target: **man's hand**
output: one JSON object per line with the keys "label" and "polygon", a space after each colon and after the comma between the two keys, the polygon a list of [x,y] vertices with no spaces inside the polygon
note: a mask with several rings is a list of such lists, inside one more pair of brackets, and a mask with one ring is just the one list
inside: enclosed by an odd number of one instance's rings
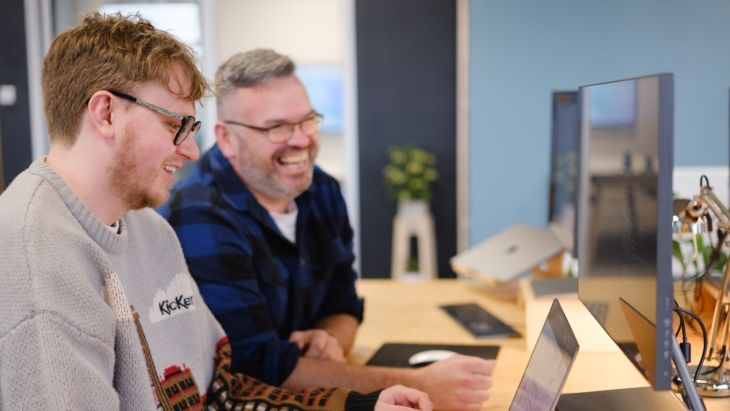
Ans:
{"label": "man's hand", "polygon": [[343,351],[339,344],[338,340],[325,331],[318,329],[296,331],[290,334],[289,341],[297,344],[304,354],[305,357],[314,358],[339,362],[346,362]]}
{"label": "man's hand", "polygon": [[492,385],[492,374],[494,366],[494,360],[486,360],[476,357],[459,355],[457,354],[449,358],[432,364],[416,371],[416,378],[414,386],[421,390],[429,393],[435,408],[441,411],[448,410],[480,410],[483,402],[489,398],[489,389]]}
{"label": "man's hand", "polygon": [[382,391],[375,405],[374,411],[405,411],[410,410],[431,411],[433,406],[427,394],[417,390],[399,385],[395,385]]}

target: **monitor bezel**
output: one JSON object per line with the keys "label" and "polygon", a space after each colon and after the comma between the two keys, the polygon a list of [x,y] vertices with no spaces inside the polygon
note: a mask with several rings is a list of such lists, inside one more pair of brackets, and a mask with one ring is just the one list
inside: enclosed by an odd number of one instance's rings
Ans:
{"label": "monitor bezel", "polygon": [[569,96],[577,111],[575,129],[575,134],[576,140],[574,143],[577,161],[579,152],[580,112],[579,92],[576,90],[561,90],[552,92],[551,119],[551,139],[550,162],[550,169],[548,185],[548,225],[550,229],[566,250],[573,258],[577,257],[577,196],[578,176],[576,173],[574,184],[573,203],[575,208],[573,221],[570,234],[566,232],[564,225],[556,221],[554,202],[554,176],[557,166],[556,162],[558,151],[558,139],[560,134],[558,128],[558,120],[557,116],[560,96]]}

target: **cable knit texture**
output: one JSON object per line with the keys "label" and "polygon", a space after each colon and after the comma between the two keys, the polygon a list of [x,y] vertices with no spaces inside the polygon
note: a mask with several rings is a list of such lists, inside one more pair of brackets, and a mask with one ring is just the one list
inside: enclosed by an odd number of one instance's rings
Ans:
{"label": "cable knit texture", "polygon": [[[0,273],[3,282],[0,288],[0,409],[123,409],[134,410],[201,409],[206,401],[205,393],[213,381],[232,376],[221,376],[220,355],[227,342],[223,331],[206,306],[189,274],[175,234],[165,221],[150,209],[129,212],[120,221],[119,233],[115,233],[97,219],[57,174],[39,160],[18,176],[0,197]],[[323,409],[342,409],[345,397],[356,396],[350,392],[335,390],[336,403],[321,403]],[[231,406],[251,404],[251,399],[239,396]],[[237,379],[252,384],[262,384],[254,379]]]}

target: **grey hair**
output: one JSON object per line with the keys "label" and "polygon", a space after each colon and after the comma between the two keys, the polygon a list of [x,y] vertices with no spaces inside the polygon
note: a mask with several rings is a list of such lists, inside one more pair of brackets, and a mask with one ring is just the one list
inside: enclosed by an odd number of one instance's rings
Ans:
{"label": "grey hair", "polygon": [[235,54],[222,64],[216,72],[214,85],[218,110],[220,111],[223,97],[240,87],[253,87],[264,84],[276,78],[287,77],[293,75],[296,67],[295,63],[287,56],[278,53],[271,49],[256,49]]}

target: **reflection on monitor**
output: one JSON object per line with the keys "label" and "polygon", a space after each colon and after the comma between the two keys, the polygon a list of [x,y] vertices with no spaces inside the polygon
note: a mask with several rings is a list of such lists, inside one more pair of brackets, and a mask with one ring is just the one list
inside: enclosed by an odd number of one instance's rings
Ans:
{"label": "reflection on monitor", "polygon": [[578,351],[579,347],[577,340],[563,311],[557,299],[555,299],[536,343],[509,410],[514,411],[551,411],[555,409],[563,387]]}
{"label": "reflection on monitor", "polygon": [[553,92],[552,111],[551,154],[551,169],[549,187],[549,224],[551,229],[569,253],[576,257],[574,245],[576,191],[577,167],[577,152],[579,121],[578,92],[573,91]]}
{"label": "reflection on monitor", "polygon": [[636,83],[632,82],[615,82],[613,83],[593,86],[592,95],[592,102],[589,111],[590,120],[592,127],[597,128],[628,127],[630,128],[635,126],[637,111],[637,94]]}
{"label": "reflection on monitor", "polygon": [[[673,291],[671,272],[672,162],[673,148],[673,76],[669,73],[614,82],[580,87],[581,115],[578,200],[579,297],[625,354],[650,382],[655,389],[669,389],[672,375],[671,354]],[[648,340],[644,334],[641,347],[622,307],[621,299],[654,326]],[[632,126],[607,128],[606,123],[624,123],[628,107],[636,113]],[[614,101],[612,110],[601,105],[606,99]],[[602,119],[596,123],[593,113],[602,109]]]}

